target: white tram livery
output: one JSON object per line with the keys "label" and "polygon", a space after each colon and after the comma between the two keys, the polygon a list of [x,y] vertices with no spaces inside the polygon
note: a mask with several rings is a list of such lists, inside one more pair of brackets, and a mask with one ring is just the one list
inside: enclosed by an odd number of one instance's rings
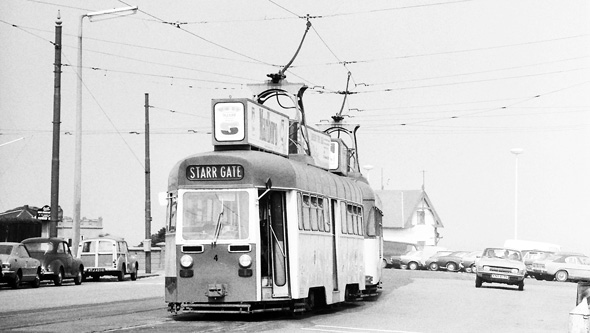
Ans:
{"label": "white tram livery", "polygon": [[[348,145],[340,138],[330,138],[329,132],[354,135],[358,126],[349,131],[340,119],[324,125],[325,131],[314,130],[302,123],[303,116],[292,119],[263,105],[264,98],[276,94],[287,95],[283,89],[264,90],[256,101],[248,99],[213,100],[213,138],[214,151],[192,155],[179,161],[170,172],[168,187],[165,278],[165,298],[170,312],[227,313],[250,313],[268,311],[284,311],[301,312],[320,306],[361,299],[365,296],[375,296],[381,286],[382,247],[380,202],[359,171],[355,138]],[[303,114],[302,105],[299,100],[297,110]]]}

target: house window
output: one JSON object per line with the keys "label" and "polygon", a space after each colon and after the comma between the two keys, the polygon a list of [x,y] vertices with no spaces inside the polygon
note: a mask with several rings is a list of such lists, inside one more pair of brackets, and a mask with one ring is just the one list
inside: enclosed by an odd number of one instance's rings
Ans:
{"label": "house window", "polygon": [[417,213],[417,224],[420,225],[424,225],[425,223],[425,210],[418,210]]}

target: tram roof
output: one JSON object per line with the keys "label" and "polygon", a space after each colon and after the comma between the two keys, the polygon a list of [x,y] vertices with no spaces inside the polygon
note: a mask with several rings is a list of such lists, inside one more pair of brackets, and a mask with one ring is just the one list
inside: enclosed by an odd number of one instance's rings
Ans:
{"label": "tram roof", "polygon": [[[244,188],[251,187],[264,188],[269,178],[272,183],[272,187],[276,189],[296,189],[312,193],[320,193],[334,197],[360,202],[363,197],[364,187],[369,185],[352,178],[340,176],[314,166],[295,160],[268,153],[249,150],[233,150],[229,151],[216,151],[197,154],[188,157],[176,163],[169,176],[168,190],[173,190],[179,188]],[[191,180],[186,176],[188,168],[192,166],[221,166],[224,165],[241,165],[243,169],[243,178],[236,180],[211,179]]]}

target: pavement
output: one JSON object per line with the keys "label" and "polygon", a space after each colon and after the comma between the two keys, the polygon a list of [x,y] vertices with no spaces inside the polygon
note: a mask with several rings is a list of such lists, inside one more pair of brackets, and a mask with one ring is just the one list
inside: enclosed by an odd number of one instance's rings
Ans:
{"label": "pavement", "polygon": [[139,279],[144,278],[158,276],[163,276],[164,274],[164,270],[151,270],[149,273],[144,270],[140,269],[139,269],[137,274],[137,278]]}

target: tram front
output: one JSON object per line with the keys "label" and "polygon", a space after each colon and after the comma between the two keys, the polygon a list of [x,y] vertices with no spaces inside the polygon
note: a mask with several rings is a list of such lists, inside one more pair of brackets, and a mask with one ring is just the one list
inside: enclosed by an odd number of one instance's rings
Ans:
{"label": "tram front", "polygon": [[204,313],[228,312],[235,313],[249,313],[274,308],[288,310],[288,291],[278,298],[268,298],[268,287],[279,281],[286,289],[287,270],[284,237],[285,192],[273,190],[265,194],[265,188],[270,185],[262,180],[270,177],[266,170],[261,173],[257,164],[264,163],[267,168],[277,159],[285,164],[285,159],[258,152],[243,151],[239,152],[213,152],[191,157],[179,163],[171,175],[168,196],[168,212],[167,216],[165,298],[171,312],[186,311]]}

